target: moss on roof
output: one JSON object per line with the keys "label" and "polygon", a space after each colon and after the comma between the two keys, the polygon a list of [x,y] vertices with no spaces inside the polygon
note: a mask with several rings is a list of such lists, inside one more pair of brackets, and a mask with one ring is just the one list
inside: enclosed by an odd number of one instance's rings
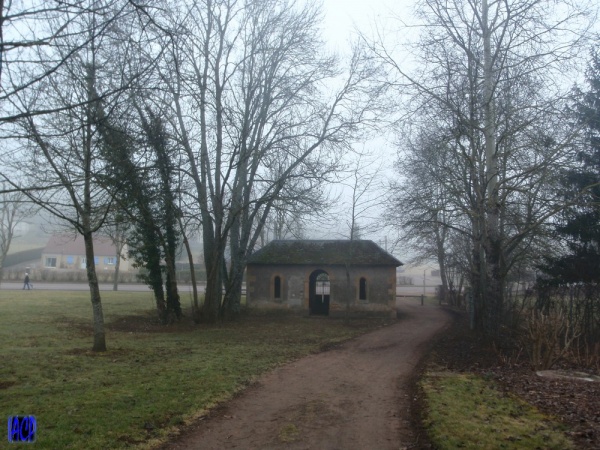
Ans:
{"label": "moss on roof", "polygon": [[271,242],[251,255],[247,264],[277,264],[300,265],[316,264],[337,265],[345,265],[398,266],[403,264],[372,241],[368,240],[277,240]]}

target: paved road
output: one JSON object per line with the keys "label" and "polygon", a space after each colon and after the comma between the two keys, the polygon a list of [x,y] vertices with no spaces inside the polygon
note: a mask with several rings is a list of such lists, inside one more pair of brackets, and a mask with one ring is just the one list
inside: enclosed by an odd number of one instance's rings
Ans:
{"label": "paved road", "polygon": [[[87,283],[41,282],[33,281],[34,289],[41,290],[55,290],[78,291],[86,291],[90,289]],[[423,287],[415,286],[397,286],[396,293],[399,296],[420,296],[423,292]],[[127,291],[145,292],[150,289],[145,285],[141,284],[127,284],[121,283],[118,290]],[[7,282],[5,281],[0,284],[0,290],[20,290],[23,286],[23,282]],[[181,292],[192,292],[192,285],[183,284],[179,284],[178,287]],[[100,283],[100,291],[111,291],[113,287],[112,283]],[[426,289],[426,295],[433,296],[435,292],[435,288],[429,285]],[[201,294],[204,292],[204,285],[199,283],[198,290]]]}
{"label": "paved road", "polygon": [[[89,286],[85,283],[64,283],[58,282],[54,283],[48,282],[33,282],[34,290],[54,290],[77,291],[89,291]],[[118,289],[122,291],[131,291],[144,292],[149,291],[149,287],[143,284],[119,284]],[[23,287],[23,283],[7,282],[2,282],[0,285],[0,290],[21,290]],[[100,291],[112,291],[113,287],[112,283],[100,283]],[[191,291],[191,285],[178,285],[179,290],[183,292]],[[204,293],[204,286],[199,285],[199,291]]]}

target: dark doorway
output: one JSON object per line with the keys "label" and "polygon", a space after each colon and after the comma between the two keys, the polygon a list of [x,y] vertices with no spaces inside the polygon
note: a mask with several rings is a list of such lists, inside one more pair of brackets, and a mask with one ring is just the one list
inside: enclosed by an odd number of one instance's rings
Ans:
{"label": "dark doorway", "polygon": [[330,283],[328,274],[323,270],[319,269],[310,274],[309,281],[309,313],[312,315],[329,315],[330,293]]}

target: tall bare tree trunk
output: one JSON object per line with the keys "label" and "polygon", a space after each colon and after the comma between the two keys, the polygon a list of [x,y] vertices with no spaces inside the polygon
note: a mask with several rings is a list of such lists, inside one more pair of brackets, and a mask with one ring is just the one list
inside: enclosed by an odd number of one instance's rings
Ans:
{"label": "tall bare tree trunk", "polygon": [[120,266],[120,256],[118,255],[116,259],[115,266],[115,268],[113,278],[113,286],[112,290],[114,291],[118,291],[119,280]]}
{"label": "tall bare tree trunk", "polygon": [[93,174],[92,170],[93,152],[93,126],[97,118],[94,107],[98,99],[95,91],[96,78],[95,42],[92,41],[92,61],[86,69],[87,80],[87,95],[90,105],[85,110],[86,120],[83,147],[84,178],[83,193],[83,201],[78,211],[81,215],[82,223],[81,231],[83,235],[86,255],[86,268],[93,312],[93,326],[94,330],[93,351],[101,352],[106,351],[103,311],[96,270],[91,220],[92,220],[92,184]]}
{"label": "tall bare tree trunk", "polygon": [[114,275],[113,282],[113,291],[118,291],[119,279],[121,260],[121,255],[123,251],[125,240],[124,235],[121,234],[117,226],[116,233],[116,239],[113,239],[113,242],[116,248],[116,258]]}
{"label": "tall bare tree trunk", "polygon": [[226,290],[222,308],[222,317],[225,319],[230,320],[236,317],[239,313],[241,309],[241,299],[243,280],[243,274],[246,263],[245,257],[241,257],[231,261],[231,268],[230,266],[228,281],[226,285]]}
{"label": "tall bare tree trunk", "polygon": [[193,254],[191,249],[187,235],[184,230],[183,225],[179,220],[183,243],[185,247],[188,258],[188,261],[190,269],[190,278],[192,286],[193,297],[192,314],[193,319],[195,323],[200,323],[200,309],[198,296],[197,283],[195,272],[195,267],[193,258]]}
{"label": "tall bare tree trunk", "polygon": [[223,289],[221,272],[224,261],[224,252],[218,242],[214,242],[207,251],[205,243],[205,263],[207,280],[206,283],[205,298],[202,309],[202,321],[209,323],[214,323],[218,321],[220,315],[222,299],[222,289]]}
{"label": "tall bare tree trunk", "polygon": [[86,258],[86,269],[91,298],[93,313],[93,346],[92,350],[98,352],[102,352],[106,351],[106,346],[104,326],[103,312],[99,287],[95,266],[95,258],[93,244],[92,232],[87,232],[83,234]]}
{"label": "tall bare tree trunk", "polygon": [[447,301],[448,289],[448,281],[446,259],[445,243],[446,231],[445,227],[443,226],[444,220],[439,220],[440,212],[436,213],[434,228],[436,240],[437,252],[436,251],[442,284],[440,295],[440,303]]}
{"label": "tall bare tree trunk", "polygon": [[483,59],[484,119],[484,131],[486,166],[486,194],[487,198],[486,211],[486,239],[485,243],[487,288],[482,292],[486,297],[487,308],[486,331],[495,336],[502,317],[504,283],[501,265],[501,237],[499,220],[500,212],[498,189],[499,170],[496,137],[496,114],[494,88],[495,84],[495,73],[492,56],[492,48],[488,0],[482,0],[482,33],[484,54]]}

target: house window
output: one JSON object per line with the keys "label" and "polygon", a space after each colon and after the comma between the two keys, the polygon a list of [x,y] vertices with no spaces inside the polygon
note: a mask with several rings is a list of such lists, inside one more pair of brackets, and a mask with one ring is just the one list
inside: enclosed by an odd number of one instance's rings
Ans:
{"label": "house window", "polygon": [[116,265],[116,257],[105,257],[104,260],[104,264],[107,265]]}
{"label": "house window", "polygon": [[364,301],[368,300],[367,299],[367,282],[365,278],[361,276],[359,283],[359,300]]}
{"label": "house window", "polygon": [[70,265],[74,263],[74,257],[72,256],[67,256],[66,259],[67,264],[71,264]]}
{"label": "house window", "polygon": [[47,257],[45,260],[45,267],[48,267],[55,268],[57,264],[57,258],[55,257]]}
{"label": "house window", "polygon": [[[86,257],[82,257],[81,260],[81,267],[82,269],[86,268]],[[94,259],[94,264],[97,265],[99,264],[99,257],[95,256]]]}
{"label": "house window", "polygon": [[281,278],[278,276],[277,275],[274,279],[274,298],[276,299],[280,299],[281,297]]}

